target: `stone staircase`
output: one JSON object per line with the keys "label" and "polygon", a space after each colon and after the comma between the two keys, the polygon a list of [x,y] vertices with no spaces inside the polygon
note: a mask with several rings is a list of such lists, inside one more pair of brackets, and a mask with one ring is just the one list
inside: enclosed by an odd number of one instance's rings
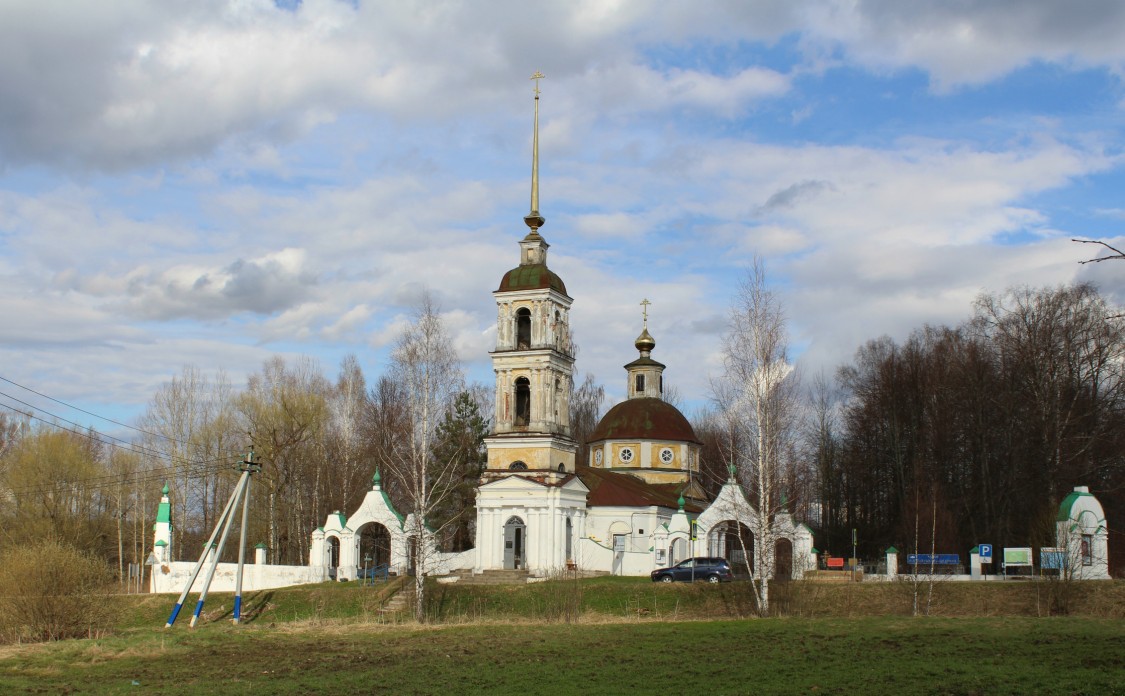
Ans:
{"label": "stone staircase", "polygon": [[406,579],[399,588],[378,611],[380,616],[383,621],[396,623],[410,618],[414,601],[415,589],[412,577]]}

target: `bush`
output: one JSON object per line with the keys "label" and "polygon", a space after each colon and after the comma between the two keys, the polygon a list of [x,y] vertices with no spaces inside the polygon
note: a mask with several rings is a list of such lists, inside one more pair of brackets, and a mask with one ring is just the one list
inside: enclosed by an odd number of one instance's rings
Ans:
{"label": "bush", "polygon": [[0,552],[0,642],[40,641],[92,636],[105,633],[116,618],[107,597],[112,581],[111,571],[103,559],[58,542],[46,541],[30,546],[10,548]]}

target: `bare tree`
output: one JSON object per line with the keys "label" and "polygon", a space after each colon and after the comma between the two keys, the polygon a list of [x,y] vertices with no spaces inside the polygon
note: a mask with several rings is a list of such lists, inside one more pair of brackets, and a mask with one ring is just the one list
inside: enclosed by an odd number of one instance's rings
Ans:
{"label": "bare tree", "polygon": [[426,292],[415,309],[413,318],[400,337],[392,354],[390,373],[405,399],[406,414],[404,436],[380,454],[387,471],[400,481],[410,512],[407,531],[415,576],[416,620],[425,621],[425,579],[435,559],[437,529],[431,529],[426,525],[456,488],[460,456],[438,459],[433,453],[439,449],[448,454],[450,449],[441,445],[438,426],[460,392],[464,390],[462,369],[438,309],[430,295]]}
{"label": "bare tree", "polygon": [[265,464],[260,477],[268,493],[251,502],[256,506],[266,505],[265,515],[255,514],[251,531],[261,517],[266,517],[270,550],[277,562],[295,562],[308,556],[308,536],[305,531],[313,511],[313,492],[307,482],[315,480],[315,469],[321,458],[315,455],[322,444],[328,418],[327,398],[332,386],[322,374],[319,364],[307,357],[299,357],[289,365],[279,356],[265,361],[261,372],[249,376],[246,390],[238,396],[236,404],[245,431],[252,433],[257,450]]}
{"label": "bare tree", "polygon": [[216,515],[217,498],[225,497],[222,461],[235,461],[238,452],[244,444],[244,438],[237,435],[230,404],[232,399],[230,384],[222,370],[211,380],[196,366],[185,365],[179,374],[161,386],[151,400],[141,421],[141,427],[148,433],[144,438],[145,448],[160,454],[169,464],[175,493],[172,497],[174,528],[173,554],[177,556],[182,552],[185,539],[191,536],[202,537]]}
{"label": "bare tree", "polygon": [[762,260],[756,260],[740,283],[731,311],[730,324],[724,340],[724,385],[716,395],[727,415],[727,422],[733,430],[731,439],[741,445],[732,454],[733,464],[744,483],[748,483],[758,514],[754,533],[757,550],[753,572],[757,577],[756,592],[759,611],[764,615],[769,612],[769,586],[776,541],[772,518],[781,508],[783,497],[778,489],[783,473],[783,462],[796,418],[798,395],[796,379],[788,359],[788,340],[785,316],[779,299],[767,285]]}
{"label": "bare tree", "polygon": [[576,461],[584,465],[588,460],[588,440],[603,415],[603,406],[605,398],[605,391],[603,386],[597,383],[593,374],[587,372],[581,385],[574,387],[571,380],[573,392],[570,397],[570,414],[571,434],[579,445]]}
{"label": "bare tree", "polygon": [[1110,255],[1085,260],[1078,263],[1082,264],[1095,263],[1110,260],[1120,260],[1125,259],[1125,253],[1103,241],[1072,238],[1071,241],[1078,243],[1092,244],[1099,245],[1112,252]]}
{"label": "bare tree", "polygon": [[[371,474],[362,467],[363,431],[362,422],[365,411],[366,397],[366,382],[361,368],[355,356],[350,354],[343,359],[335,388],[330,392],[328,403],[329,415],[326,452],[334,464],[336,488],[332,493],[332,504],[338,509],[349,509],[354,502],[353,498],[365,488],[360,484]],[[314,519],[321,519],[324,512],[317,506],[314,510]],[[318,467],[318,493],[320,488],[320,473],[326,467]]]}

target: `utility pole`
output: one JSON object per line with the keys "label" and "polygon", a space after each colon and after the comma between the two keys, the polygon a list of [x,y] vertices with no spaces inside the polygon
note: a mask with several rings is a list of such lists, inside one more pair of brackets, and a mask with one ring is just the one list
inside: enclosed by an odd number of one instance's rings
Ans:
{"label": "utility pole", "polygon": [[241,475],[229,499],[186,584],[166,624],[166,628],[170,628],[175,622],[184,602],[200,572],[217,536],[220,538],[189,626],[194,628],[200,616],[220,558],[232,525],[234,515],[241,504],[242,510],[239,557],[237,574],[233,616],[233,623],[239,624],[241,616],[241,594],[248,521],[249,493],[251,475],[261,471],[261,463],[256,459],[252,444],[250,450],[243,461],[237,467]]}

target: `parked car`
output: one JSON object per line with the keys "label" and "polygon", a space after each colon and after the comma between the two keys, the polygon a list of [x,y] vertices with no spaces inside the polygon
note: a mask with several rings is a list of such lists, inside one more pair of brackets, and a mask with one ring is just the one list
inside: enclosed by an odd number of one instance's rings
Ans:
{"label": "parked car", "polygon": [[694,580],[704,580],[711,583],[728,582],[732,580],[732,571],[727,559],[715,557],[696,557],[684,560],[671,567],[658,569],[651,572],[651,579],[655,582],[671,582],[675,581],[690,582]]}

